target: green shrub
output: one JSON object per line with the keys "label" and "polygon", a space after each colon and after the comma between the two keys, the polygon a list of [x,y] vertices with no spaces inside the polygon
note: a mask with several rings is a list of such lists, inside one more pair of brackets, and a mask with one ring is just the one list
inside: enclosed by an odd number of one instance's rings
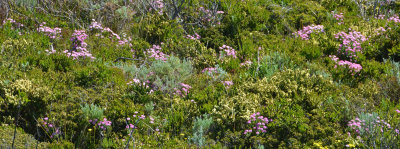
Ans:
{"label": "green shrub", "polygon": [[322,56],[323,55],[322,51],[319,46],[314,46],[311,45],[304,47],[301,52],[301,56],[302,55],[308,59],[309,60],[313,60],[318,58]]}
{"label": "green shrub", "polygon": [[387,68],[389,67],[388,64],[382,63],[376,62],[378,61],[371,60],[369,61],[365,61],[361,63],[362,67],[363,67],[361,75],[362,75],[362,77],[368,78],[376,80],[382,79],[381,78],[385,76],[382,74],[386,74],[389,72],[386,72]]}
{"label": "green shrub", "polygon": [[278,73],[269,78],[265,78],[254,83],[248,82],[245,83],[239,87],[235,96],[231,97],[223,97],[218,103],[213,110],[214,118],[220,123],[226,123],[226,121],[230,121],[233,125],[238,122],[248,119],[251,114],[256,112],[260,105],[268,105],[275,102],[275,100],[283,100],[289,103],[298,104],[298,105],[308,109],[313,109],[321,102],[318,95],[326,93],[333,88],[332,81],[324,78],[321,76],[311,75],[308,70],[293,70],[289,69]]}
{"label": "green shrub", "polygon": [[193,130],[193,135],[190,139],[193,143],[200,147],[204,146],[206,138],[204,136],[208,131],[209,127],[211,126],[213,122],[212,117],[210,117],[207,115],[203,115],[203,118],[199,117],[192,123],[194,123],[193,125],[192,132]]}
{"label": "green shrub", "polygon": [[154,85],[154,90],[158,90],[162,92],[167,94],[171,94],[175,91],[174,88],[179,88],[179,83],[182,83],[192,75],[193,68],[190,62],[185,60],[181,61],[178,57],[170,56],[166,61],[160,60],[155,61],[149,66],[142,65],[138,68],[134,65],[130,65],[122,66],[124,71],[129,74],[131,78],[135,78],[143,82],[149,81],[151,84],[149,85]]}
{"label": "green shrub", "polygon": [[2,81],[1,83],[4,88],[1,89],[4,93],[5,100],[4,98],[1,102],[1,104],[4,104],[16,106],[20,104],[25,106],[28,102],[33,101],[33,102],[44,101],[46,102],[50,100],[50,95],[53,93],[46,87],[41,86],[37,84],[36,84],[30,80],[25,79],[21,79],[15,81],[11,83],[6,83],[9,81]]}
{"label": "green shrub", "polygon": [[254,63],[253,64],[249,70],[249,73],[253,75],[253,77],[257,77],[261,78],[268,77],[272,76],[275,72],[278,72],[283,70],[287,68],[288,69],[292,69],[296,67],[295,64],[292,63],[290,57],[289,57],[283,53],[277,52],[271,52],[269,55],[265,56],[260,60],[260,64]]}
{"label": "green shrub", "polygon": [[97,106],[93,104],[83,104],[85,105],[81,106],[81,109],[84,115],[82,116],[87,120],[93,120],[95,119],[100,120],[102,119],[104,114],[103,115],[104,110]]}
{"label": "green shrub", "polygon": [[120,85],[123,82],[125,82],[123,78],[124,78],[122,73],[119,69],[111,68],[103,64],[96,64],[86,67],[81,67],[73,71],[74,76],[74,80],[77,85],[88,88],[91,87],[98,85],[105,85],[109,83],[116,84]]}
{"label": "green shrub", "polygon": [[49,147],[49,143],[47,142],[40,142],[37,140],[30,134],[25,133],[21,128],[16,129],[16,137],[14,141],[14,146],[11,145],[13,145],[14,127],[8,126],[1,126],[0,129],[0,138],[2,138],[0,141],[0,147],[3,148],[13,148],[11,147],[20,148],[33,148],[37,147],[41,148],[45,148]]}

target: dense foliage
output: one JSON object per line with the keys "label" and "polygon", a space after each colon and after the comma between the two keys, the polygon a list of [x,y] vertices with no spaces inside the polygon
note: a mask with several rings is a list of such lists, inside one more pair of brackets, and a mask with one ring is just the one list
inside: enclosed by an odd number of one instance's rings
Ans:
{"label": "dense foliage", "polygon": [[400,2],[395,0],[185,0],[47,0],[43,1],[21,0],[6,0],[0,2],[0,148],[207,148],[400,148]]}

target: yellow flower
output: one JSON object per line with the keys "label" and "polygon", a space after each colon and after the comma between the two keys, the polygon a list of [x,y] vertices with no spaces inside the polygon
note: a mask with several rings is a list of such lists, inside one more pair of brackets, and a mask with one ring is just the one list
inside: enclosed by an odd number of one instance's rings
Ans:
{"label": "yellow flower", "polygon": [[314,142],[313,144],[321,149],[327,149],[327,147],[322,146],[322,142]]}
{"label": "yellow flower", "polygon": [[346,147],[354,148],[356,146],[353,144],[347,144]]}
{"label": "yellow flower", "polygon": [[92,129],[88,129],[89,132],[93,130]]}
{"label": "yellow flower", "polygon": [[184,136],[184,134],[182,133],[179,135]]}

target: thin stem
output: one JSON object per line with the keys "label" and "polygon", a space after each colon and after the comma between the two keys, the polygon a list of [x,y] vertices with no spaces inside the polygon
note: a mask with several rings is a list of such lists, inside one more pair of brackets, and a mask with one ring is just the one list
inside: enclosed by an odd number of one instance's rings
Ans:
{"label": "thin stem", "polygon": [[12,149],[15,149],[15,145],[14,147],[15,144],[15,140],[17,131],[16,129],[19,118],[20,109],[21,101],[19,101],[18,107],[18,111],[15,124],[13,140],[12,145]]}

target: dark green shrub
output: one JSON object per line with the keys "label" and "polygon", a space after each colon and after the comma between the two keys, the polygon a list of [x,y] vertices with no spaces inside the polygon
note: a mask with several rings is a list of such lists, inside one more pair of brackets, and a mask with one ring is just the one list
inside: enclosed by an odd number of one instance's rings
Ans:
{"label": "dark green shrub", "polygon": [[74,70],[74,80],[76,84],[83,87],[88,87],[86,88],[92,87],[96,85],[105,85],[110,83],[115,84],[119,84],[123,82],[124,82],[123,79],[121,71],[118,69],[110,68],[105,65],[99,64],[94,64],[96,65],[91,65],[86,67],[82,67],[78,69]]}
{"label": "dark green shrub", "polygon": [[274,73],[281,71],[285,69],[292,69],[296,67],[295,64],[292,63],[291,58],[284,53],[276,52],[271,52],[269,55],[265,56],[261,59],[260,58],[260,62],[259,66],[256,62],[253,62],[253,65],[250,67],[249,72],[253,77],[257,77],[261,78],[268,77],[272,76]]}
{"label": "dark green shrub", "polygon": [[18,128],[16,132],[16,138],[14,144],[14,146],[11,145],[13,145],[14,127],[8,126],[1,126],[0,129],[0,138],[2,138],[0,141],[0,147],[3,148],[13,148],[11,147],[20,148],[33,148],[37,147],[44,148],[49,147],[49,143],[47,142],[39,142],[30,134],[25,133],[21,128]]}

